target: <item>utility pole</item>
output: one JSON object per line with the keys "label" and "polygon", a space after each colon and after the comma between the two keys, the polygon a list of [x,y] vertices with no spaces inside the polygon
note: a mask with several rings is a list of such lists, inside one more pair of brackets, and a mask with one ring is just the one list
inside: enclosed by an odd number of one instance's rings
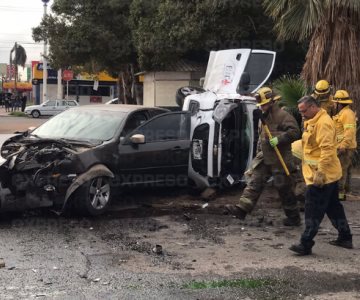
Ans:
{"label": "utility pole", "polygon": [[62,82],[62,69],[59,69],[57,75],[57,99],[63,99],[63,95]]}
{"label": "utility pole", "polygon": [[[47,80],[48,76],[47,63],[47,39],[44,40],[43,57],[43,89],[42,102],[45,102],[47,99]],[[43,2],[44,6],[44,11],[43,18],[46,18],[47,14],[47,2],[48,4],[49,0],[40,0]]]}
{"label": "utility pole", "polygon": [[15,73],[14,86],[15,94],[17,97],[17,72],[18,74],[17,69],[17,62],[18,64],[17,57],[17,42],[15,42],[15,55],[14,53],[15,60],[14,58],[15,62],[14,73]]}

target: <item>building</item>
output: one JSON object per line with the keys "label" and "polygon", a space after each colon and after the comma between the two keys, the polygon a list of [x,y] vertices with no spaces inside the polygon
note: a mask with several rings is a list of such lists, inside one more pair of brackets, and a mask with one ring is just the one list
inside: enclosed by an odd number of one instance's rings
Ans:
{"label": "building", "polygon": [[[110,76],[105,72],[100,72],[99,74],[93,75],[82,73],[76,76],[72,80],[68,81],[62,80],[61,83],[62,98],[74,99],[78,101],[80,105],[95,103],[104,103],[113,98],[116,90],[117,79]],[[32,83],[33,85],[33,95],[35,103],[39,104],[42,100],[43,78],[43,65],[40,61],[33,63]],[[49,99],[56,99],[58,92],[58,71],[48,66],[47,94]]]}
{"label": "building", "polygon": [[180,88],[186,86],[200,86],[200,79],[205,76],[206,64],[202,64],[184,60],[182,60],[175,63],[169,64],[160,71],[146,71],[136,74],[140,76],[140,79],[143,83],[143,104],[147,106],[173,107],[177,107],[176,100],[176,91]]}

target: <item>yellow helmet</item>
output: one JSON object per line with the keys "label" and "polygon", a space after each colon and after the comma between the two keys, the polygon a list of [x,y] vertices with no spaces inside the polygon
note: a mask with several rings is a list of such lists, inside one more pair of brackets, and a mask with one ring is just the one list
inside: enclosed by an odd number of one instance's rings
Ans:
{"label": "yellow helmet", "polygon": [[262,87],[255,93],[255,97],[257,102],[256,106],[261,106],[268,103],[273,100],[275,101],[280,99],[281,97],[274,94],[271,88],[267,87]]}
{"label": "yellow helmet", "polygon": [[315,94],[320,95],[326,94],[330,92],[330,85],[328,81],[324,80],[320,80],[316,83],[315,88]]}
{"label": "yellow helmet", "polygon": [[332,101],[336,103],[346,104],[350,104],[354,102],[352,101],[354,100],[350,99],[348,92],[345,90],[337,90]]}

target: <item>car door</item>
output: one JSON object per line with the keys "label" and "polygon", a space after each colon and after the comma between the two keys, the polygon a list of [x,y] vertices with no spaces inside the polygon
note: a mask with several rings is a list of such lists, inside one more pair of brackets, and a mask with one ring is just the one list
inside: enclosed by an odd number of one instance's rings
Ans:
{"label": "car door", "polygon": [[55,112],[54,114],[58,114],[58,113],[62,112],[68,108],[69,108],[67,104],[66,100],[57,100]]}
{"label": "car door", "polygon": [[41,115],[55,115],[56,113],[56,105],[57,101],[55,100],[50,100],[42,104],[41,111]]}
{"label": "car door", "polygon": [[[130,133],[120,144],[119,148],[120,162],[119,169],[121,182],[128,184],[146,184],[158,186],[167,185],[182,185],[187,184],[187,177],[189,153],[190,141],[190,120],[188,112],[171,112],[158,115],[141,125]],[[136,134],[141,134],[145,139],[143,144],[135,144],[131,142],[131,137]]]}

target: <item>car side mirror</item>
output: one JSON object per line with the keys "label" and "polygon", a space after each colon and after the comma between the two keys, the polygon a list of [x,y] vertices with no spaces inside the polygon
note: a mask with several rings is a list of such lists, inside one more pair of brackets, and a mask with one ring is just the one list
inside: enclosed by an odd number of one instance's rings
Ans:
{"label": "car side mirror", "polygon": [[243,72],[243,74],[241,76],[239,83],[239,93],[242,94],[248,94],[249,92],[250,85],[251,81],[250,74],[247,72]]}
{"label": "car side mirror", "polygon": [[130,137],[130,141],[134,144],[144,144],[145,142],[145,136],[142,134],[135,134]]}

